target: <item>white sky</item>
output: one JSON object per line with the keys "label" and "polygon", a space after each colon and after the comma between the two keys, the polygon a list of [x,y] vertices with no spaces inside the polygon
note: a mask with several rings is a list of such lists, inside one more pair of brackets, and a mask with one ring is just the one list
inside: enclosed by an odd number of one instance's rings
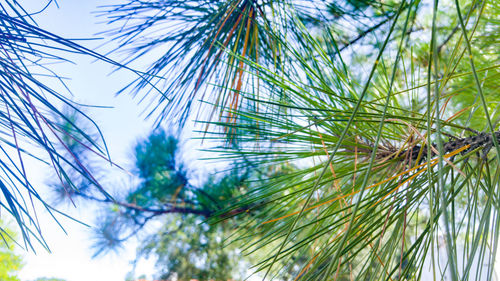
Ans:
{"label": "white sky", "polygon": [[[67,83],[74,95],[74,100],[85,104],[113,106],[113,109],[93,109],[88,111],[89,115],[98,123],[105,136],[113,161],[130,168],[131,151],[137,139],[147,135],[152,127],[152,122],[143,120],[140,115],[143,108],[129,95],[115,97],[115,93],[128,82],[135,78],[131,73],[121,72],[110,75],[112,68],[108,65],[101,63],[94,63],[92,59],[83,56],[71,55],[71,59],[76,65],[67,63],[51,67],[58,75],[72,78]],[[36,255],[32,252],[24,253],[26,264],[20,275],[22,280],[31,280],[41,277],[53,277],[62,278],[68,281],[87,281],[92,280],[123,281],[126,275],[132,267],[129,263],[134,258],[135,245],[131,244],[117,255],[111,254],[95,259],[91,258],[92,254],[89,228],[65,219],[59,220],[67,230],[67,236],[47,214],[38,213],[44,232],[44,236],[52,250],[51,255],[40,248]],[[58,0],[59,8],[53,5],[43,13],[35,17],[39,26],[53,33],[69,38],[93,38],[96,33],[107,27],[95,23],[99,22],[91,12],[95,11],[97,6],[119,1],[85,0]],[[63,209],[74,217],[91,225],[95,214],[89,204],[82,204],[80,208],[68,207]],[[37,169],[29,169],[28,176],[34,185],[42,189],[46,180],[47,170],[37,165]],[[47,1],[33,0],[19,1],[29,12],[38,11]],[[137,269],[136,273],[153,273],[151,263]],[[85,41],[79,42],[84,46],[95,47],[104,41]],[[124,182],[122,175],[117,173],[111,181]],[[60,87],[54,83],[54,87]]]}

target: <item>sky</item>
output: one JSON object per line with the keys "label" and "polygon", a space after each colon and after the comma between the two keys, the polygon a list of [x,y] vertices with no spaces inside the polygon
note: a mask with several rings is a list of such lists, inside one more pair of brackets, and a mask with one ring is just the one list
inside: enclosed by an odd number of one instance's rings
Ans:
{"label": "sky", "polygon": [[[58,75],[72,78],[65,81],[73,95],[73,100],[84,104],[104,106],[113,106],[113,108],[97,109],[87,109],[87,112],[99,126],[103,133],[113,161],[124,167],[130,167],[131,151],[137,140],[147,135],[152,130],[152,122],[144,119],[143,108],[129,95],[114,96],[116,92],[134,78],[133,74],[126,72],[118,72],[110,75],[113,69],[108,65],[80,55],[69,55],[74,64],[67,63],[50,66]],[[87,281],[92,280],[123,281],[126,275],[132,268],[130,263],[134,258],[136,244],[132,242],[117,254],[111,254],[92,259],[93,252],[90,248],[91,228],[70,220],[59,219],[67,232],[67,236],[45,212],[41,211],[37,214],[40,220],[44,237],[51,248],[51,254],[39,247],[36,254],[32,252],[22,252],[26,264],[20,274],[20,279],[28,281],[41,277],[56,277],[71,281]],[[97,24],[98,20],[93,13],[98,5],[117,3],[119,1],[87,0],[62,0],[57,3],[59,7],[53,4],[44,12],[34,17],[38,24],[42,28],[66,38],[96,38],[96,33],[105,29],[105,25]],[[33,163],[28,173],[28,177],[47,199],[51,194],[46,192],[47,168]],[[80,207],[62,206],[62,210],[87,224],[92,225],[96,208],[83,203]],[[19,1],[28,11],[33,12],[43,7],[48,1],[32,0]],[[139,264],[136,273],[149,273],[153,271],[151,261]],[[94,48],[104,42],[103,40],[77,41],[87,47]],[[110,181],[123,182],[127,180],[125,174],[115,173]],[[62,91],[61,85],[47,79],[48,84],[53,83],[52,87]]]}

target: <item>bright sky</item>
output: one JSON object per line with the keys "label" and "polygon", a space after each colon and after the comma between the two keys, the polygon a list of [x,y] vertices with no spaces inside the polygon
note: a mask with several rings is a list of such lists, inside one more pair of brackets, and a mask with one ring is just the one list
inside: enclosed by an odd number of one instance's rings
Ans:
{"label": "bright sky", "polygon": [[[74,100],[85,104],[113,106],[113,109],[91,109],[88,113],[99,125],[109,146],[112,159],[121,165],[130,166],[131,149],[138,138],[146,136],[152,127],[152,123],[140,117],[143,107],[137,106],[137,102],[127,95],[115,97],[115,93],[135,76],[124,72],[109,75],[113,68],[102,63],[96,63],[91,59],[81,56],[72,55],[70,59],[77,64],[62,64],[51,67],[61,76],[72,77],[67,83],[74,95]],[[22,280],[30,281],[39,277],[53,277],[62,278],[68,281],[87,281],[92,280],[123,281],[127,273],[132,268],[129,262],[134,259],[135,245],[131,244],[117,255],[112,254],[92,260],[92,254],[89,228],[68,220],[60,220],[68,232],[67,236],[46,213],[39,212],[38,215],[43,226],[44,236],[52,250],[50,254],[41,249],[35,254],[31,252],[24,255],[26,264],[20,275]],[[92,13],[98,5],[115,3],[119,1],[87,0],[64,0],[58,1],[59,9],[53,4],[43,13],[35,17],[40,27],[67,38],[94,38],[96,33],[107,27],[97,23],[98,21]],[[86,204],[81,208],[68,207],[62,208],[73,216],[91,225],[95,214],[92,207]],[[39,165],[36,170],[31,169],[28,175],[35,186],[42,188],[46,179],[47,170],[41,169]],[[43,7],[47,1],[33,0],[19,1],[28,11],[33,12]],[[152,265],[147,263],[137,269],[136,273],[152,273]],[[81,41],[80,43],[89,47],[95,47],[104,41]],[[111,181],[124,182],[118,173]],[[53,84],[59,89],[59,85]]]}

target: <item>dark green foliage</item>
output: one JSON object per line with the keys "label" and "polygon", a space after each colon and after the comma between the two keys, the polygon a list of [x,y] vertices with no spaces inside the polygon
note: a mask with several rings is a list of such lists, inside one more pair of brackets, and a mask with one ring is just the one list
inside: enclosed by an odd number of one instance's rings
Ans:
{"label": "dark green foliage", "polygon": [[149,136],[147,140],[138,144],[135,149],[136,168],[138,176],[142,182],[140,187],[128,195],[127,201],[143,207],[149,207],[155,205],[162,205],[167,203],[176,197],[182,199],[186,197],[187,188],[185,188],[188,183],[186,172],[183,169],[182,165],[178,164],[179,157],[177,147],[178,143],[177,139],[172,136],[167,136],[164,131],[159,131]]}
{"label": "dark green foliage", "polygon": [[[149,208],[154,207],[159,210],[172,202],[178,202],[176,206],[189,206],[194,210],[200,210],[204,213],[196,213],[180,208],[168,215],[158,216],[157,220],[161,221],[163,225],[157,232],[145,236],[138,250],[138,258],[152,256],[156,261],[159,278],[164,279],[171,279],[175,277],[181,280],[197,279],[202,280],[227,280],[237,278],[245,259],[238,258],[238,251],[235,245],[228,246],[225,240],[231,233],[231,223],[226,223],[210,225],[205,222],[209,214],[227,206],[227,202],[236,197],[247,189],[242,183],[248,177],[248,173],[234,173],[233,175],[209,177],[201,187],[194,187],[189,184],[186,173],[182,171],[182,165],[178,155],[179,151],[177,139],[167,134],[163,131],[157,131],[136,146],[135,153],[137,174],[141,179],[140,185],[127,196],[127,201],[141,207]],[[104,229],[111,227],[106,233],[124,233],[116,228],[122,226],[137,227],[136,222],[138,218],[155,215],[147,210],[121,208],[122,211],[114,212],[115,221],[104,223]]]}

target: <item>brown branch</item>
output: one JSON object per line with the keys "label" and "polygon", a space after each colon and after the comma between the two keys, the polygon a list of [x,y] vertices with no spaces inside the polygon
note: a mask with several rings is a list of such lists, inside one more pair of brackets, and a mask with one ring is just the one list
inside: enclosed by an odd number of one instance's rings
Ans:
{"label": "brown branch", "polygon": [[444,41],[444,42],[440,44],[437,48],[437,52],[438,54],[440,53],[442,48],[450,41],[453,36],[459,29],[459,25],[457,24],[453,29],[449,35]]}
{"label": "brown branch", "polygon": [[[457,24],[453,29],[450,34],[444,41],[444,42],[439,45],[437,49],[437,53],[439,54],[440,53],[442,48],[450,41],[453,36],[459,29],[459,25],[457,22]],[[475,3],[477,4],[473,5],[469,12],[468,12],[467,16],[468,16],[478,7],[478,3]]]}
{"label": "brown branch", "polygon": [[143,212],[150,213],[155,216],[171,213],[184,214],[190,214],[199,215],[206,218],[211,217],[212,211],[207,209],[199,209],[187,207],[170,206],[163,208],[156,208],[144,207],[131,203],[120,201],[113,200],[108,198],[103,199],[87,194],[77,191],[76,190],[73,194],[89,200],[103,203],[114,204],[121,206],[127,209],[132,210]]}
{"label": "brown branch", "polygon": [[341,52],[348,47],[352,45],[370,33],[374,31],[382,26],[391,20],[394,16],[395,15],[391,15],[376,25],[362,32],[355,38],[350,41],[340,48],[339,49],[340,53]]}
{"label": "brown branch", "polygon": [[[483,148],[483,157],[485,157],[489,151],[493,146],[493,139],[491,134],[481,132],[474,136],[462,138],[457,138],[444,143],[443,146],[443,153],[449,153],[465,146],[468,145],[471,146],[462,152],[463,154],[481,147]],[[411,155],[412,160],[416,160],[422,148],[422,159],[427,158],[427,144],[423,148],[419,145],[416,145],[411,148],[403,151],[399,154],[394,156],[393,158],[396,158],[401,155],[404,155],[408,153]],[[497,140],[500,141],[500,130],[494,133]],[[431,158],[437,154],[431,150]],[[435,144],[432,145],[435,146]]]}

